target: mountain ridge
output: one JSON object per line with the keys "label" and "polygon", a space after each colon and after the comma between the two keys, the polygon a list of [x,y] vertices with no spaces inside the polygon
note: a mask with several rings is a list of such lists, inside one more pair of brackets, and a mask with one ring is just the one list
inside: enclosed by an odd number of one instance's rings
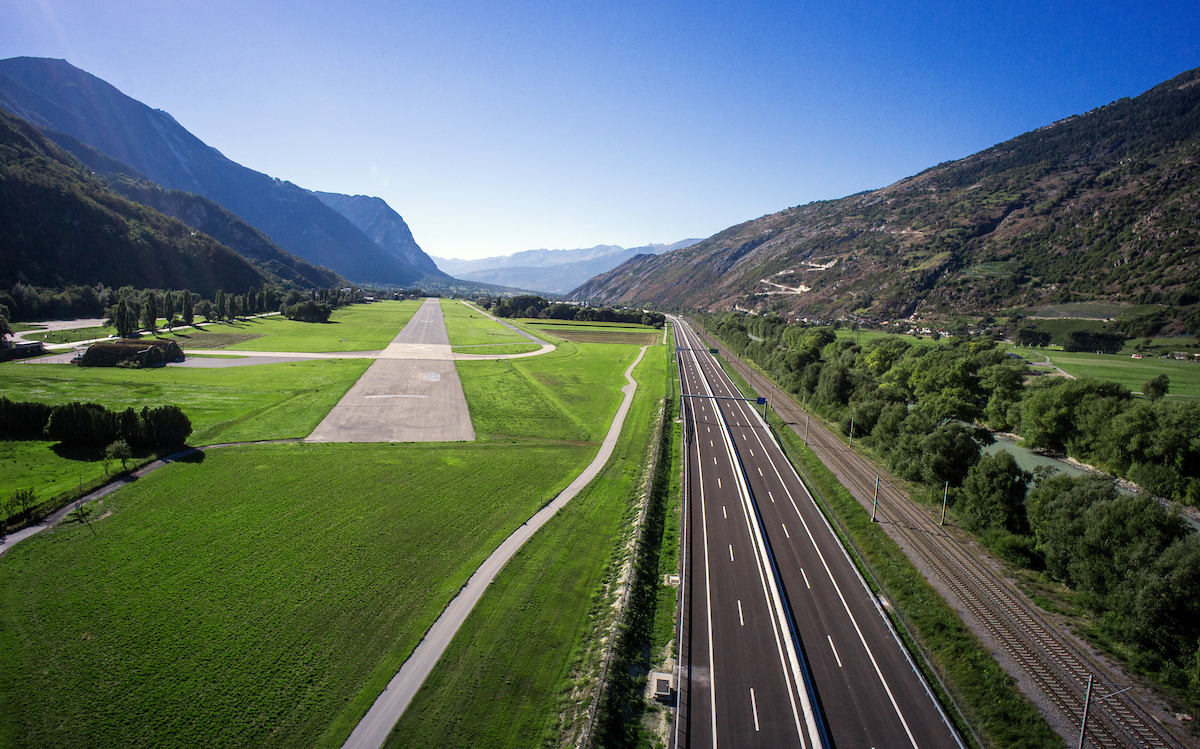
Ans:
{"label": "mountain ridge", "polygon": [[48,140],[33,124],[0,109],[0,262],[0,283],[11,285],[19,282],[48,287],[103,284],[115,288],[127,285],[143,288],[187,288],[211,299],[217,290],[238,291],[279,280],[271,274],[209,236],[191,229],[183,222],[114,193],[102,179],[67,152]]}
{"label": "mountain ridge", "polygon": [[1200,294],[1200,232],[1194,220],[1200,200],[1200,69],[1185,72],[1143,93],[1050,124],[961,159],[940,164],[879,189],[791,208],[734,225],[695,245],[664,256],[636,258],[573,289],[567,298],[608,304],[659,305],[725,310],[734,308],[791,315],[899,317],[955,309],[985,313],[1003,308],[1089,299],[1141,303]]}
{"label": "mountain ridge", "polygon": [[438,267],[432,258],[419,247],[403,217],[381,198],[362,195],[347,195],[335,193],[312,191],[323,203],[347,218],[362,232],[384,250],[425,274],[437,277],[446,275]]}
{"label": "mountain ridge", "polygon": [[344,216],[301,187],[255,171],[230,160],[183,128],[171,115],[130,98],[106,82],[61,60],[21,57],[0,60],[0,106],[38,126],[58,130],[126,164],[163,187],[195,193],[215,201],[259,229],[284,249],[314,264],[329,268],[354,281],[405,285],[419,281],[425,274],[379,246]]}

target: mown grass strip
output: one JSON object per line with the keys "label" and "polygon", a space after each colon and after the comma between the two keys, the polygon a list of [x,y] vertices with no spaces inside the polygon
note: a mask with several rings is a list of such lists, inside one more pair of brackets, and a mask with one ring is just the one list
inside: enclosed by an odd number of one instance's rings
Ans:
{"label": "mown grass strip", "polygon": [[640,384],[613,457],[599,476],[553,518],[511,559],[470,615],[388,739],[387,747],[503,747],[558,746],[570,717],[579,718],[579,694],[589,686],[588,679],[572,677],[600,655],[596,636],[611,610],[611,600],[604,595],[605,584],[615,573],[621,560],[623,531],[637,512],[646,455],[651,446],[655,417],[665,390],[665,360],[651,351],[633,375]]}
{"label": "mown grass strip", "polygon": [[[404,300],[350,305],[334,311],[328,323],[308,323],[289,320],[278,315],[239,321],[229,325],[231,331],[243,334],[261,334],[261,338],[228,345],[228,350],[248,350],[302,352],[326,352],[382,350],[392,341],[416,312],[424,300]],[[181,341],[180,345],[187,349],[187,344]]]}
{"label": "mown grass strip", "polygon": [[[1063,742],[986,647],[964,623],[951,606],[926,579],[879,524],[871,522],[870,514],[806,445],[797,433],[772,411],[767,418],[784,450],[870,585],[888,599],[894,609],[888,612],[896,628],[964,739],[978,739],[986,747],[1063,747]],[[719,356],[723,368],[745,396],[757,395],[744,379]]]}
{"label": "mown grass strip", "polygon": [[470,409],[473,427],[480,439],[536,438],[575,441],[600,441],[604,436],[621,401],[620,387],[624,384],[623,371],[638,353],[638,347],[567,343],[543,356],[509,360],[458,361],[456,366]]}
{"label": "mown grass strip", "polygon": [[42,747],[338,746],[470,573],[518,525],[565,486],[591,456],[587,448],[569,445],[444,444],[440,445],[278,445],[211,451],[199,464],[175,463],[104,499],[90,526],[67,526],[30,538],[0,558],[0,728],[0,745]]}
{"label": "mown grass strip", "polygon": [[453,346],[487,344],[520,343],[529,341],[524,336],[467,306],[460,301],[443,299],[440,302],[450,342]]}

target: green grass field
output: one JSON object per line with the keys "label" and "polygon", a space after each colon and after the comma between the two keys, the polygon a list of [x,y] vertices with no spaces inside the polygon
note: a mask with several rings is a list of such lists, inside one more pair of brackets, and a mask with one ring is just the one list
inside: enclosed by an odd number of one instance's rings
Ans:
{"label": "green grass field", "polygon": [[513,321],[536,327],[561,327],[583,329],[612,328],[654,330],[654,328],[636,323],[606,322],[589,322],[570,320],[563,320],[532,318],[518,318]]}
{"label": "green grass field", "polygon": [[[7,363],[0,366],[0,397],[56,404],[74,401],[97,402],[113,410],[170,404],[179,405],[191,420],[194,432],[188,441],[193,444],[306,437],[371,363],[364,359],[343,359],[284,363],[222,369],[157,368],[151,369],[83,368],[68,365]],[[17,489],[33,488],[41,501],[105,475],[99,451],[56,449],[55,443],[43,441],[0,441],[0,496],[8,497]]]}
{"label": "green grass field", "polygon": [[24,541],[0,561],[0,745],[49,747],[338,746],[439,613],[482,559],[510,532],[563,487],[588,458],[588,449],[569,445],[521,445],[483,444],[377,446],[293,444],[216,450],[198,464],[173,463],[103,501],[90,529],[72,524]]}
{"label": "green grass field", "polygon": [[601,441],[622,399],[619,389],[624,383],[622,372],[637,354],[638,347],[564,343],[555,351],[542,356],[511,360],[458,361],[456,365],[470,409],[473,426],[480,439],[544,439],[589,442]]}
{"label": "green grass field", "polygon": [[1140,392],[1145,382],[1160,374],[1166,374],[1170,380],[1169,395],[1184,397],[1200,397],[1200,364],[1193,362],[1153,358],[1133,359],[1127,354],[1095,354],[1011,347],[1012,351],[1024,357],[1032,363],[1042,362],[1044,356],[1068,373],[1078,378],[1085,377],[1117,382],[1135,392]]}
{"label": "green grass field", "polygon": [[655,415],[665,392],[665,378],[670,359],[661,349],[650,349],[634,375],[640,384],[616,450],[601,475],[545,525],[504,568],[460,630],[387,741],[386,747],[527,747],[561,743],[560,715],[584,709],[572,699],[576,685],[573,674],[582,659],[598,657],[595,624],[606,619],[611,602],[600,594],[605,577],[615,572],[617,547],[624,528],[631,523],[654,427]]}
{"label": "green grass field", "polygon": [[[515,441],[417,445],[267,445],[215,450],[197,464],[175,463],[104,499],[94,514],[95,537],[84,526],[68,525],[21,543],[0,560],[0,716],[0,746],[339,746],[458,586],[495,545],[589,462],[620,401],[621,373],[636,354],[635,347],[567,345],[550,355],[512,362],[460,362],[473,416]],[[272,436],[298,422],[283,387],[309,385],[321,367],[345,368],[339,397],[369,362],[345,360],[214,370],[83,370],[65,367],[0,367],[2,388],[37,394],[46,401],[86,398],[116,406],[158,396],[206,415],[192,418],[209,442]],[[580,527],[586,539],[594,529],[586,519]],[[319,421],[336,396],[313,416]],[[225,393],[213,381],[224,376]]]}
{"label": "green grass field", "polygon": [[528,339],[497,322],[483,315],[460,301],[441,298],[440,302],[451,346],[517,343],[528,342]]}
{"label": "green grass field", "polygon": [[289,320],[278,315],[207,326],[202,332],[192,328],[179,328],[173,333],[162,332],[162,337],[172,337],[186,350],[194,339],[202,348],[206,339],[213,335],[232,334],[256,337],[252,340],[231,343],[223,347],[234,350],[306,352],[374,351],[383,349],[393,340],[423,302],[415,299],[351,305],[335,310],[328,323],[307,323]]}

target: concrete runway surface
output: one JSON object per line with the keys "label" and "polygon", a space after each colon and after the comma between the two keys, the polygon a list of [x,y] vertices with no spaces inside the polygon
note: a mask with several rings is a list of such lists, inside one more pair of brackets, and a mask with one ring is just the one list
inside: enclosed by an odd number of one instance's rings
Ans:
{"label": "concrete runway surface", "polygon": [[439,300],[432,298],[426,300],[409,322],[309,436],[307,442],[387,442],[472,441],[475,437],[466,401],[456,369]]}

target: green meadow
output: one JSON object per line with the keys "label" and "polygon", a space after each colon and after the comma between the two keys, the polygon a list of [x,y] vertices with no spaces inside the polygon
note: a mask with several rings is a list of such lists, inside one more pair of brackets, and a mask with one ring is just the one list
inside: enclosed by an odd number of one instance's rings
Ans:
{"label": "green meadow", "polygon": [[177,328],[172,332],[163,331],[159,337],[173,337],[185,350],[190,347],[213,348],[206,343],[214,337],[224,335],[255,336],[250,340],[240,340],[220,346],[232,350],[306,352],[378,351],[386,348],[423,303],[420,299],[348,305],[334,311],[328,323],[308,323],[289,320],[279,315],[259,317],[207,326],[202,330],[191,328]]}
{"label": "green meadow", "polygon": [[0,745],[39,747],[338,746],[468,576],[501,540],[564,487],[590,456],[590,449],[574,445],[473,443],[449,445],[265,445],[214,450],[196,464],[176,463],[153,473],[99,503],[90,527],[63,526],[15,545],[0,563]]}
{"label": "green meadow", "polygon": [[1116,382],[1135,392],[1140,392],[1147,381],[1161,374],[1167,375],[1170,381],[1169,396],[1200,397],[1200,363],[1153,357],[1133,360],[1129,353],[1115,354],[1097,354],[1054,350],[1011,347],[1012,351],[1022,356],[1032,363],[1039,363],[1048,358],[1050,362],[1077,378],[1087,377]]}
{"label": "green meadow", "polygon": [[568,343],[562,344],[554,351],[542,356],[505,360],[457,361],[456,366],[469,406],[474,429],[479,439],[535,438],[579,442],[598,442],[602,440],[621,401],[619,389],[624,384],[623,371],[637,354],[639,347]]}
{"label": "green meadow", "polygon": [[632,329],[652,330],[652,327],[634,323],[627,323],[615,322],[563,320],[532,318],[518,318],[518,322],[539,327],[561,327],[583,329],[606,328],[604,327]]}
{"label": "green meadow", "polygon": [[452,346],[452,352],[458,354],[489,355],[501,355],[525,353],[536,351],[542,348],[540,344],[531,343],[515,344],[482,344],[463,346]]}
{"label": "green meadow", "polygon": [[461,302],[456,300],[441,299],[440,302],[451,346],[469,346],[487,344],[499,344],[528,343],[528,339]]}
{"label": "green meadow", "polygon": [[[99,403],[113,410],[170,404],[178,405],[188,415],[194,430],[188,441],[191,445],[306,437],[371,363],[366,359],[340,359],[281,363],[213,369],[167,367],[147,369],[85,368],[69,365],[17,363],[0,364],[0,395],[10,399],[55,404],[77,401]],[[33,488],[41,501],[105,476],[99,450],[66,450],[49,441],[0,441],[0,496],[8,497],[17,489]]]}

